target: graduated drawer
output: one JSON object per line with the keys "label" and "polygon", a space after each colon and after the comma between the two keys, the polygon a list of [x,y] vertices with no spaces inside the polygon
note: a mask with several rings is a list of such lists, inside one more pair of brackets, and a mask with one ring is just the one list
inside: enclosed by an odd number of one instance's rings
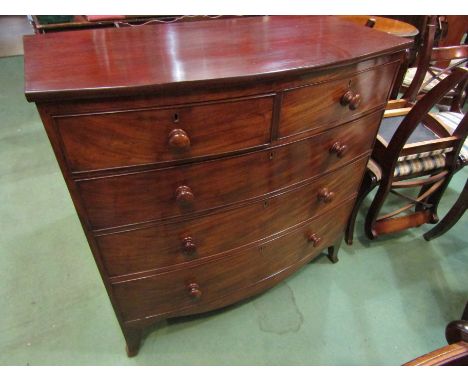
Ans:
{"label": "graduated drawer", "polygon": [[316,132],[326,128],[355,118],[357,115],[382,105],[386,102],[398,62],[384,65],[353,75],[348,75],[341,79],[310,85],[285,91],[283,95],[279,130],[278,134],[280,138],[304,132]]}
{"label": "graduated drawer", "polygon": [[132,110],[54,117],[55,123],[63,144],[66,160],[71,171],[76,172],[148,164],[158,162],[164,162],[241,150],[269,143],[273,104],[273,96],[260,96],[252,98],[211,103],[150,109]]}
{"label": "graduated drawer", "polygon": [[[262,151],[233,157],[195,164],[174,167],[167,169],[146,171],[138,173],[80,180],[77,184],[90,224],[94,230],[185,215],[231,204],[267,194],[337,168],[371,149],[375,132],[378,127],[382,113],[378,112],[316,136]],[[339,154],[333,149],[337,147],[345,149]]]}
{"label": "graduated drawer", "polygon": [[212,303],[234,292],[242,299],[242,293],[247,293],[249,287],[283,271],[307,257],[318,254],[323,249],[334,244],[344,230],[354,199],[320,217],[297,228],[277,238],[228,255],[220,259],[194,266],[187,266],[183,269],[129,281],[120,282],[112,284],[112,288],[124,320],[127,321],[159,315],[169,315],[178,311],[185,310],[190,314],[190,309],[203,310],[203,305]]}
{"label": "graduated drawer", "polygon": [[256,202],[246,206],[219,212],[197,218],[134,230],[104,235],[95,237],[107,271],[110,276],[122,275],[181,264],[231,250],[278,233],[333,208],[357,192],[361,181],[361,175],[366,167],[367,157],[291,191]]}

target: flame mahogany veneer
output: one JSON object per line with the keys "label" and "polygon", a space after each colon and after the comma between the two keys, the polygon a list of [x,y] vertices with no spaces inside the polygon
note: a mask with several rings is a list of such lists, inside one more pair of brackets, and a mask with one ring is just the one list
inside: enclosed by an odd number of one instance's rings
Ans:
{"label": "flame mahogany veneer", "polygon": [[144,330],[158,320],[208,311],[231,304],[270,288],[327,249],[330,260],[337,262],[337,251],[365,169],[391,87],[409,41],[331,17],[283,17],[276,16],[229,19],[169,25],[151,25],[127,28],[90,30],[25,37],[25,90],[27,99],[36,103],[127,343],[128,355],[137,354]]}

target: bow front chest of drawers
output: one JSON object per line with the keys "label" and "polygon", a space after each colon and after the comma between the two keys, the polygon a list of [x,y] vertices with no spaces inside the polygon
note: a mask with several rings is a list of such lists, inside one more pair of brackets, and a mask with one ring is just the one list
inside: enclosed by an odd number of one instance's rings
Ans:
{"label": "bow front chest of drawers", "polygon": [[127,343],[128,355],[137,353],[144,329],[158,320],[208,311],[233,303],[273,286],[326,249],[332,262],[337,260],[336,254],[366,166],[389,93],[408,41],[331,17],[252,17],[212,21],[79,31],[25,37],[25,86],[27,99],[36,103]]}

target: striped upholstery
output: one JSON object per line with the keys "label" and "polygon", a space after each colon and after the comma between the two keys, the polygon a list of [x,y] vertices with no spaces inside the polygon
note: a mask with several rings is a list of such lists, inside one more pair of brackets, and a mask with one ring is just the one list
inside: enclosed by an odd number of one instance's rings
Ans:
{"label": "striped upholstery", "polygon": [[[422,173],[431,170],[444,167],[446,162],[445,161],[445,155],[436,155],[429,157],[424,158],[420,158],[409,160],[399,161],[396,166],[394,172],[394,177],[400,176],[404,176],[421,172]],[[380,166],[372,159],[370,159],[367,167],[375,176],[377,181],[381,181],[382,174]]]}
{"label": "striped upholstery", "polygon": [[[431,67],[430,71],[426,72],[422,85],[426,84],[423,89],[420,89],[420,92],[427,93],[450,74],[450,72],[442,73],[441,72],[446,69],[442,69],[435,67]],[[409,87],[413,80],[417,70],[417,67],[413,67],[407,69],[402,85],[407,88]],[[466,61],[466,59],[462,58],[460,59],[454,59],[450,61],[449,65],[450,67],[459,66],[463,65]],[[447,96],[452,96],[456,90],[453,89],[447,93]],[[436,76],[433,80],[428,83],[426,82],[435,76]]]}
{"label": "striped upholstery", "polygon": [[[436,119],[452,134],[464,116],[464,115],[460,113],[450,112],[441,112],[432,116]],[[460,159],[464,162],[468,161],[468,140],[465,140],[464,144],[460,152]]]}
{"label": "striped upholstery", "polygon": [[398,162],[409,161],[409,160],[418,159],[422,159],[439,155],[447,153],[453,150],[452,148],[445,148],[447,149],[442,149],[425,152],[414,154],[403,156],[398,157]]}
{"label": "striped upholstery", "polygon": [[[443,149],[414,154],[399,157],[393,176],[405,176],[424,172],[444,167],[446,163],[445,153],[452,151],[452,148]],[[389,142],[393,136],[403,117],[398,117],[384,118],[379,129],[379,134],[385,141]],[[451,134],[460,122],[464,115],[459,113],[449,112],[441,112],[432,116],[445,126]],[[440,138],[420,123],[408,140],[408,143],[413,143]],[[375,176],[380,181],[382,174],[379,165],[370,158],[368,168]],[[460,158],[463,163],[468,162],[468,140],[467,138],[460,153]]]}
{"label": "striped upholstery", "polygon": [[394,176],[404,176],[417,173],[431,170],[444,167],[446,162],[445,160],[445,156],[441,154],[416,159],[399,161],[396,166],[394,172]]}
{"label": "striped upholstery", "polygon": [[[409,68],[406,72],[403,82],[403,86],[405,87],[409,87],[414,78],[417,68],[415,67],[413,68]],[[442,74],[426,85],[422,90],[423,92],[427,92],[429,91],[434,87],[442,80],[448,76],[449,75],[445,73],[443,74]],[[427,72],[423,81],[423,84],[427,82],[433,75],[429,72]],[[436,70],[433,71],[436,72]]]}

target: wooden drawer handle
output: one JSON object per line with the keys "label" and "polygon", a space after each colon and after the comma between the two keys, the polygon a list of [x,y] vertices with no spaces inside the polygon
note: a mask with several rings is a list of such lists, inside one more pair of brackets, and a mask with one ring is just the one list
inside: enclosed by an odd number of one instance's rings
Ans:
{"label": "wooden drawer handle", "polygon": [[348,106],[350,110],[354,110],[358,108],[361,102],[361,95],[350,90],[348,90],[341,98],[340,103],[344,106]]}
{"label": "wooden drawer handle", "polygon": [[198,300],[201,298],[202,294],[202,293],[198,284],[196,283],[190,283],[187,287],[188,293],[190,297],[194,300]]}
{"label": "wooden drawer handle", "polygon": [[183,149],[188,149],[190,146],[190,140],[187,133],[183,130],[178,128],[177,129],[173,129],[169,134],[169,145],[173,148],[182,150]]}
{"label": "wooden drawer handle", "polygon": [[332,145],[332,146],[329,151],[330,153],[335,154],[338,158],[342,158],[347,150],[347,146],[338,141]]}
{"label": "wooden drawer handle", "polygon": [[352,110],[354,110],[358,108],[361,102],[361,95],[359,94],[355,94],[351,101],[349,105],[349,108]]}
{"label": "wooden drawer handle", "polygon": [[194,199],[194,195],[190,187],[186,186],[179,186],[176,190],[176,199],[178,203],[185,205],[190,204],[192,203]]}
{"label": "wooden drawer handle", "polygon": [[315,234],[311,234],[308,238],[308,241],[312,243],[313,245],[313,247],[317,247],[320,244],[322,240],[319,236],[314,233]]}
{"label": "wooden drawer handle", "polygon": [[333,200],[335,193],[328,190],[328,188],[324,187],[325,188],[320,189],[318,193],[318,197],[319,201],[321,201],[325,203],[329,203]]}
{"label": "wooden drawer handle", "polygon": [[185,254],[190,255],[194,255],[196,251],[196,245],[194,242],[192,237],[191,236],[187,236],[182,240],[183,248]]}

